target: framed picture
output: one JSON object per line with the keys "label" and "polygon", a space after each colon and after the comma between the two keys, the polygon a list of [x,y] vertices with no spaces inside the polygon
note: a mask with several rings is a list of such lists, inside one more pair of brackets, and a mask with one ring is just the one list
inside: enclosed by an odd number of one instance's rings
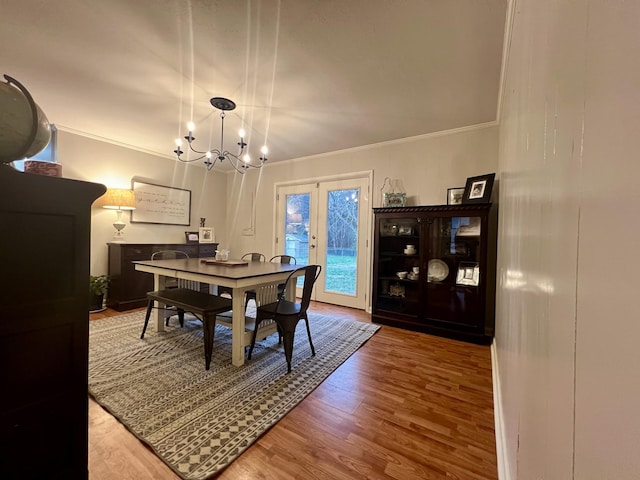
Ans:
{"label": "framed picture", "polygon": [[465,187],[454,187],[447,189],[447,205],[455,205],[462,204],[462,200],[465,189]]}
{"label": "framed picture", "polygon": [[479,264],[476,262],[460,262],[457,273],[456,280],[456,285],[479,286]]}
{"label": "framed picture", "polygon": [[199,230],[199,243],[214,243],[215,241],[214,229],[211,227],[200,227]]}
{"label": "framed picture", "polygon": [[189,244],[199,243],[199,232],[193,231],[186,231],[185,233],[186,243]]}
{"label": "framed picture", "polygon": [[131,223],[137,223],[166,224],[173,225],[190,225],[191,191],[183,189],[153,184],[132,179],[132,188],[135,192],[136,204],[136,209],[131,211]]}
{"label": "framed picture", "polygon": [[495,173],[488,174],[474,177],[469,177],[466,182],[464,193],[462,199],[462,203],[466,204],[471,203],[489,203],[491,198],[491,194],[495,176]]}
{"label": "framed picture", "polygon": [[404,207],[406,204],[406,193],[384,193],[384,207]]}
{"label": "framed picture", "polygon": [[398,229],[398,235],[405,236],[409,236],[413,234],[413,229],[411,226],[401,225]]}

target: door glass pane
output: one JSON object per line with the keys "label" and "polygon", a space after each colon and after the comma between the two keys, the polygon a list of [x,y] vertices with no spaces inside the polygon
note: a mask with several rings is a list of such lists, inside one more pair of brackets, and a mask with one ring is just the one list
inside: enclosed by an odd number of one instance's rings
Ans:
{"label": "door glass pane", "polygon": [[328,191],[327,200],[327,246],[325,263],[326,267],[325,276],[325,290],[354,296],[356,292],[357,269],[358,211],[359,193],[358,189]]}
{"label": "door glass pane", "polygon": [[308,265],[309,257],[308,245],[309,243],[309,218],[310,194],[305,193],[303,194],[290,194],[286,196],[286,206],[287,212],[285,222],[285,239],[284,254],[292,256],[296,258],[297,264]]}

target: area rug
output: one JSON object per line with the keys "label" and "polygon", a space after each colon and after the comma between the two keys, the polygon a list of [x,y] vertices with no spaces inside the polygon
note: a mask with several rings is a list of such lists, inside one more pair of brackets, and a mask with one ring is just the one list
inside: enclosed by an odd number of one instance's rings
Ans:
{"label": "area rug", "polygon": [[182,479],[206,479],[218,472],[234,460],[267,430],[283,417],[374,334],[379,326],[310,313],[310,324],[316,356],[312,358],[304,323],[300,321],[296,332],[292,363],[292,373],[288,374],[283,350],[275,334],[256,344],[251,360],[239,368],[231,365],[231,329],[216,325],[211,370],[205,371],[202,326],[197,319],[187,316],[184,327],[180,328],[175,317],[165,332],[148,331],[143,341],[139,338],[144,320],[144,311],[90,322],[89,389],[91,396],[153,450]]}

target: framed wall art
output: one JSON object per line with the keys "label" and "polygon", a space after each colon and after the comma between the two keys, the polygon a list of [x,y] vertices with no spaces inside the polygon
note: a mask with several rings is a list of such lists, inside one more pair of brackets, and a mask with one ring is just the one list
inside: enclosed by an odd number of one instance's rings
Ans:
{"label": "framed wall art", "polygon": [[137,223],[165,224],[174,225],[190,225],[191,190],[183,189],[159,185],[136,180],[132,180],[132,188],[135,192],[136,204],[136,209],[131,211],[131,223]]}
{"label": "framed wall art", "polygon": [[491,194],[495,176],[495,173],[471,177],[467,179],[462,201],[463,204],[478,203],[489,203],[491,199]]}

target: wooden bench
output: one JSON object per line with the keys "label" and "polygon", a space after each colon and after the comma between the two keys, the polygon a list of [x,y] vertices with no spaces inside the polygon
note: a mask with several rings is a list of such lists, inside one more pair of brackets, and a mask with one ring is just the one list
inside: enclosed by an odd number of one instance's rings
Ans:
{"label": "wooden bench", "polygon": [[217,314],[228,311],[232,309],[232,301],[226,298],[197,291],[185,288],[171,288],[147,293],[148,303],[143,330],[140,339],[144,338],[154,301],[176,307],[179,313],[190,312],[197,316],[203,322],[205,361],[205,369],[209,370],[212,355],[216,318]]}

